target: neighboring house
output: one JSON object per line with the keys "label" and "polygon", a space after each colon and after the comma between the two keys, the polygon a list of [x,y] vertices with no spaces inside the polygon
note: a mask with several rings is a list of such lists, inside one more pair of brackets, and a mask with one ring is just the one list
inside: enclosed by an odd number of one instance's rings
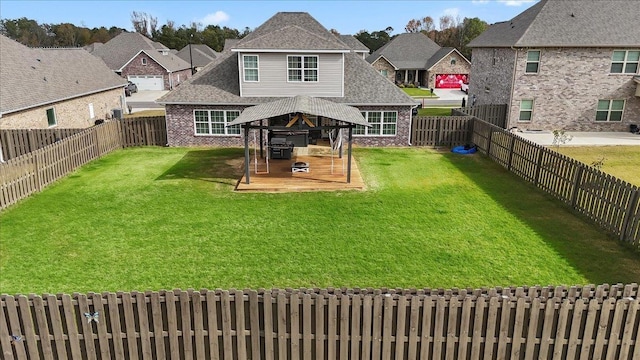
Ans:
{"label": "neighboring house", "polygon": [[54,127],[63,128],[84,128],[94,125],[95,121],[112,117],[114,108],[121,112],[124,93],[123,89],[127,82],[108,69],[102,61],[81,48],[57,49],[29,48],[0,34],[0,129],[37,129]]}
{"label": "neighboring house", "polygon": [[102,59],[107,65],[111,69],[124,78],[136,84],[139,90],[171,90],[191,76],[190,64],[171,52],[168,48],[157,42],[152,41],[143,35],[136,32],[124,32],[110,40],[102,46],[93,46],[92,54]]}
{"label": "neighboring house", "polygon": [[186,62],[193,65],[195,71],[199,71],[205,66],[215,59],[219,54],[208,46],[204,44],[189,44],[175,54]]}
{"label": "neighboring house", "polygon": [[372,66],[391,81],[400,84],[412,83],[421,86],[431,88],[460,88],[461,84],[468,82],[471,64],[456,48],[442,48],[421,32],[399,34],[389,42],[366,58]]}
{"label": "neighboring house", "polygon": [[561,129],[579,131],[628,131],[630,124],[640,124],[640,94],[638,82],[633,79],[639,75],[640,45],[639,5],[637,1],[563,1],[542,0],[509,21],[494,24],[469,44],[473,53],[472,75],[470,83],[470,99],[475,98],[475,104],[508,104],[508,126],[524,129],[547,130]]}
{"label": "neighboring house", "polygon": [[[178,88],[156,101],[166,106],[168,142],[172,146],[243,146],[240,127],[227,127],[245,108],[301,95],[328,100],[335,103],[357,107],[372,127],[357,126],[354,130],[354,140],[357,144],[371,146],[404,146],[409,143],[412,109],[416,104],[414,100],[384,78],[346,44],[336,37],[306,12],[282,12],[275,15],[244,38],[232,44],[232,48],[226,48],[216,60]],[[312,118],[313,123],[321,125],[332,119]],[[289,118],[269,119],[270,121],[288,124]]]}
{"label": "neighboring house", "polygon": [[351,35],[338,35],[339,39],[352,49],[352,51],[360,55],[364,60],[369,55],[370,49],[356,38]]}

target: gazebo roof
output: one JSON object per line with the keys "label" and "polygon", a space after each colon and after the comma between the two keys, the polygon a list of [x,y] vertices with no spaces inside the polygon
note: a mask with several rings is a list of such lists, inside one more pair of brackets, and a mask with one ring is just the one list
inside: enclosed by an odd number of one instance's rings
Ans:
{"label": "gazebo roof", "polygon": [[361,114],[360,110],[354,107],[345,105],[322,99],[308,96],[299,95],[294,97],[279,100],[250,107],[244,109],[238,117],[226,126],[230,126],[248,123],[253,121],[272,118],[282,115],[300,113],[325,117],[344,122],[369,127],[369,125]]}

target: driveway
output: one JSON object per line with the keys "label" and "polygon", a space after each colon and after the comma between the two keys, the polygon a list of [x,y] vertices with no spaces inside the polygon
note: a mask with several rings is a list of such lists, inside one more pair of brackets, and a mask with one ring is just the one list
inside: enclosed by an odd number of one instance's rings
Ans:
{"label": "driveway", "polygon": [[168,91],[159,91],[147,90],[145,91],[139,91],[126,98],[126,106],[132,108],[132,112],[135,112],[150,109],[155,109],[164,108],[164,106],[159,104],[155,103],[155,100],[168,93]]}
{"label": "driveway", "polygon": [[445,107],[449,106],[458,107],[462,105],[462,98],[468,98],[467,94],[466,94],[459,89],[434,89],[434,93],[438,96],[438,99],[415,99],[420,101],[423,107],[436,107],[440,106]]}
{"label": "driveway", "polygon": [[[600,146],[623,145],[635,145],[640,146],[640,135],[627,132],[567,132],[565,133],[572,136],[572,139],[561,146]],[[530,132],[526,131],[520,131],[515,133],[515,134],[540,145],[547,146],[552,145],[553,139],[553,135],[551,131]]]}

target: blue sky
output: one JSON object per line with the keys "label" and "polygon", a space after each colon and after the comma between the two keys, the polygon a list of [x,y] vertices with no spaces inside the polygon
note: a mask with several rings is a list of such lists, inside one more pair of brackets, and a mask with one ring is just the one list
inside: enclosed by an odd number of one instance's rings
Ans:
{"label": "blue sky", "polygon": [[490,23],[508,20],[534,4],[538,0],[495,0],[399,1],[355,0],[335,1],[323,0],[309,1],[178,1],[118,1],[114,0],[92,1],[30,1],[0,0],[0,18],[13,19],[24,17],[36,20],[40,23],[50,23],[55,24],[67,22],[90,28],[103,26],[108,27],[115,26],[131,30],[130,14],[134,11],[145,12],[157,18],[160,26],[171,20],[175,22],[176,26],[187,25],[195,21],[205,25],[213,24],[242,30],[246,27],[252,29],[258,26],[278,11],[307,11],[328,29],[334,28],[343,34],[354,34],[360,30],[375,31],[384,29],[389,26],[394,28],[394,34],[404,32],[404,27],[410,19],[430,16],[436,20],[441,16],[447,14],[461,17],[477,17]]}

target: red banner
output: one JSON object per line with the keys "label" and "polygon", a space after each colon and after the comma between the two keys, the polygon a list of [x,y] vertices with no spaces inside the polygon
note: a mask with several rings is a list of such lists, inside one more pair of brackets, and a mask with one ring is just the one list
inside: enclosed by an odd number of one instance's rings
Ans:
{"label": "red banner", "polygon": [[450,88],[448,89],[456,88],[460,88],[462,83],[468,83],[468,74],[437,74],[436,77],[436,85],[435,83],[436,88]]}

